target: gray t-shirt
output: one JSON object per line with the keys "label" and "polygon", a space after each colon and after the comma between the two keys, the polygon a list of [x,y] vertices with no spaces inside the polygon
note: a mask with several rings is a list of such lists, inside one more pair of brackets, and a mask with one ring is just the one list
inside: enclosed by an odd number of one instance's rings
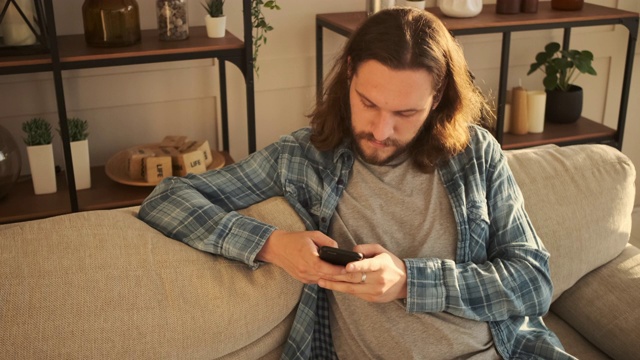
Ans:
{"label": "gray t-shirt", "polygon": [[[453,210],[446,191],[436,171],[426,174],[416,169],[410,161],[400,161],[392,165],[378,166],[367,164],[358,159],[355,163],[350,181],[341,198],[330,228],[330,236],[338,242],[339,247],[351,250],[356,244],[377,243],[401,258],[432,257],[444,259],[455,259],[457,234]],[[385,304],[370,303],[350,295],[338,292],[329,292],[331,310],[330,323],[335,350],[341,359],[458,359],[499,359],[487,323],[464,319],[444,312],[412,314],[407,312],[402,301],[398,300]]]}

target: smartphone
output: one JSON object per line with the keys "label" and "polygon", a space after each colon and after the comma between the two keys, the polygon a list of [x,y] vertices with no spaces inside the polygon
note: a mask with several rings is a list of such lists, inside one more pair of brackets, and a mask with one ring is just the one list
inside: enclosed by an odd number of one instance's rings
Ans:
{"label": "smartphone", "polygon": [[319,247],[319,257],[323,260],[336,265],[340,265],[344,266],[350,262],[362,260],[364,258],[363,254],[347,250],[331,247],[325,246]]}

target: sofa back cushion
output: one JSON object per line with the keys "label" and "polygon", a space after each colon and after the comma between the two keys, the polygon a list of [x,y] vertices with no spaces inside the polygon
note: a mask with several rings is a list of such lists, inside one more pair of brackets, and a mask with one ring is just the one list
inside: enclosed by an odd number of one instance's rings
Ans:
{"label": "sofa back cushion", "polygon": [[554,300],[586,274],[616,257],[623,250],[629,239],[635,192],[635,169],[630,159],[614,148],[604,145],[574,145],[574,146],[519,150],[507,152],[508,163],[524,196],[526,209],[538,234],[551,255],[550,264],[551,274],[554,285]]}
{"label": "sofa back cushion", "polygon": [[[0,229],[0,342],[0,359],[30,358],[99,359],[103,358],[138,359],[210,359],[233,353],[235,358],[260,358],[283,344],[289,331],[293,317],[289,316],[295,309],[303,286],[274,265],[266,265],[253,272],[244,264],[201,252],[164,236],[136,218],[134,209],[118,211],[100,211],[86,212],[12,225]],[[285,229],[304,230],[292,209],[281,201],[273,200],[246,211],[258,218],[270,211],[270,222]],[[250,353],[241,349],[248,344],[253,344]],[[269,335],[274,327],[280,330],[277,336]]]}

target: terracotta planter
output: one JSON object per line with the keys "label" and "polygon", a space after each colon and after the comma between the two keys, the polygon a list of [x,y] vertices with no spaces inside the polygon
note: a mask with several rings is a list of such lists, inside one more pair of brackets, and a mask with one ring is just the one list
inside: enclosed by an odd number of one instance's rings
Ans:
{"label": "terracotta planter", "polygon": [[572,85],[567,92],[559,91],[561,90],[546,91],[547,94],[545,112],[545,121],[556,123],[572,123],[577,121],[581,115],[583,103],[583,91],[581,87]]}
{"label": "terracotta planter", "polygon": [[46,144],[48,145],[27,146],[27,152],[35,195],[55,193],[57,190],[55,171],[55,167],[52,144]]}
{"label": "terracotta planter", "polygon": [[75,185],[77,190],[87,189],[91,187],[90,163],[89,154],[88,140],[83,140],[81,141],[75,141],[70,143],[73,166]]}
{"label": "terracotta planter", "polygon": [[218,17],[212,17],[207,14],[205,18],[205,22],[208,38],[221,38],[225,36],[226,24],[226,16]]}

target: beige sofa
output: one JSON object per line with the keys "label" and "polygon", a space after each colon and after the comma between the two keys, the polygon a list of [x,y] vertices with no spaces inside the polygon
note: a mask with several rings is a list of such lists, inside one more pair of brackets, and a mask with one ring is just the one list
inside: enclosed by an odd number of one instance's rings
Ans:
{"label": "beige sofa", "polygon": [[[266,265],[253,272],[242,264],[197,251],[179,242],[166,238],[137,219],[133,209],[86,212],[0,227],[0,359],[237,359],[278,358],[290,328],[302,285],[274,266]],[[545,322],[557,332],[568,350],[582,359],[633,359],[640,353],[640,250],[628,244],[634,195],[635,170],[629,159],[614,149],[603,145],[580,145],[571,147],[513,151],[508,154],[510,164],[524,194],[526,207],[537,230],[551,254],[551,270],[555,287],[553,304]],[[302,223],[282,198],[275,198],[246,210],[247,214],[289,230],[303,229]]]}

